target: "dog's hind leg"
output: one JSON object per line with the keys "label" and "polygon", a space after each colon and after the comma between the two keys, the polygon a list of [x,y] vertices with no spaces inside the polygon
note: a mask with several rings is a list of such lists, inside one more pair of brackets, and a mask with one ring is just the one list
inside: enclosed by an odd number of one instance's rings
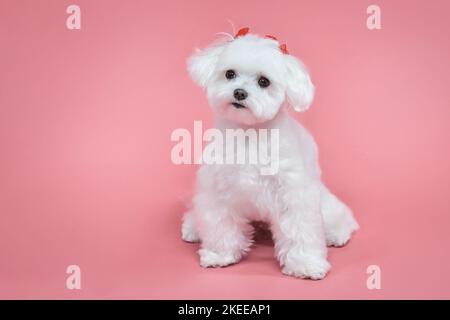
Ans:
{"label": "dog's hind leg", "polygon": [[333,194],[322,184],[321,193],[321,210],[323,217],[326,241],[328,246],[333,246],[340,247],[345,245],[349,240],[353,232],[360,227],[354,218],[351,209],[349,208]]}
{"label": "dog's hind leg", "polygon": [[182,227],[182,239],[187,242],[200,242],[200,238],[196,227],[192,212],[188,211],[184,216],[183,218]]}

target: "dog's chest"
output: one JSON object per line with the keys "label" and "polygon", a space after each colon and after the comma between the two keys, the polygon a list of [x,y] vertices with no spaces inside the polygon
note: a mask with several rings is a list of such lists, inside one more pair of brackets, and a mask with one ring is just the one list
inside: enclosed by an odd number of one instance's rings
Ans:
{"label": "dog's chest", "polygon": [[222,168],[220,175],[225,188],[230,196],[230,200],[234,200],[241,203],[247,203],[260,208],[274,203],[280,188],[280,184],[277,175],[262,175],[259,165],[232,165],[227,168]]}

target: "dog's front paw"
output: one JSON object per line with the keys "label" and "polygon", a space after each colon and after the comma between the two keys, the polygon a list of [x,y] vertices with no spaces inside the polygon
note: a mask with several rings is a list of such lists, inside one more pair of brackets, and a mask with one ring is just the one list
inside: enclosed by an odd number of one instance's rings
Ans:
{"label": "dog's front paw", "polygon": [[330,265],[327,260],[323,258],[309,257],[303,257],[300,259],[290,260],[286,262],[282,270],[283,274],[296,277],[307,279],[318,280],[323,279],[326,275],[330,268]]}
{"label": "dog's front paw", "polygon": [[239,257],[236,257],[235,255],[228,253],[217,253],[213,251],[206,249],[201,249],[198,251],[200,258],[200,265],[205,268],[210,267],[222,267],[236,263],[239,261]]}

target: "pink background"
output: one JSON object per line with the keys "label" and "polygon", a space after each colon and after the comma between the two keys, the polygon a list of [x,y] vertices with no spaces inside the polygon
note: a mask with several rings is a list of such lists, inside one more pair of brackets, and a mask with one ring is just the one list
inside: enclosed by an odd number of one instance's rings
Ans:
{"label": "pink background", "polygon": [[[450,298],[450,163],[449,140],[450,25],[448,1],[205,1],[114,1],[110,0],[36,1],[0,0],[0,298],[297,298]],[[347,247],[328,252],[333,268],[326,280],[315,282],[282,276],[269,244],[258,244],[243,262],[224,269],[200,269],[196,252],[197,246],[180,241],[180,221],[184,202],[191,195],[196,167],[172,165],[170,133],[177,128],[192,129],[194,120],[204,120],[205,127],[212,125],[212,117],[203,92],[189,80],[184,61],[196,46],[202,47],[213,40],[217,31],[232,31],[226,19],[231,19],[237,27],[248,26],[256,33],[274,35],[286,42],[291,53],[298,56],[309,66],[318,93],[310,112],[295,116],[313,133],[320,148],[320,159],[327,185],[352,207],[362,227]],[[65,26],[67,5],[77,3],[82,9],[82,31],[69,31]],[[366,28],[366,7],[374,2],[382,8],[382,30],[371,31]],[[75,263],[82,269],[82,290],[67,290],[65,269]],[[366,268],[373,263],[382,269],[382,290],[366,289]]]}

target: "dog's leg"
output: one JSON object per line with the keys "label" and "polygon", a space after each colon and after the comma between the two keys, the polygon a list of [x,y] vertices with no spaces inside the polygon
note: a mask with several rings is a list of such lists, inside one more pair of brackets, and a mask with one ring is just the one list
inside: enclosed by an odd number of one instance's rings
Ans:
{"label": "dog's leg", "polygon": [[182,224],[182,239],[187,242],[193,242],[191,243],[200,242],[200,238],[198,234],[197,228],[194,220],[193,213],[189,211],[189,212],[185,213]]}
{"label": "dog's leg", "polygon": [[195,209],[198,213],[200,227],[198,232],[201,239],[201,247],[198,252],[200,257],[200,263],[202,267],[221,267],[236,263],[247,253],[252,243],[251,237],[252,229],[248,222],[233,212],[233,208],[228,207],[225,203],[220,203],[216,201],[211,203],[211,205],[203,204]]}
{"label": "dog's leg", "polygon": [[334,195],[322,184],[321,191],[321,209],[323,217],[325,234],[327,245],[339,247],[344,246],[349,240],[353,232],[359,228],[358,224],[354,218],[350,209]]}
{"label": "dog's leg", "polygon": [[284,197],[283,210],[273,217],[271,222],[275,245],[276,254],[282,267],[282,272],[287,275],[305,278],[316,279],[323,279],[331,266],[326,259],[327,251],[323,226],[322,217],[320,211],[320,187],[315,185],[292,190],[287,193]]}

